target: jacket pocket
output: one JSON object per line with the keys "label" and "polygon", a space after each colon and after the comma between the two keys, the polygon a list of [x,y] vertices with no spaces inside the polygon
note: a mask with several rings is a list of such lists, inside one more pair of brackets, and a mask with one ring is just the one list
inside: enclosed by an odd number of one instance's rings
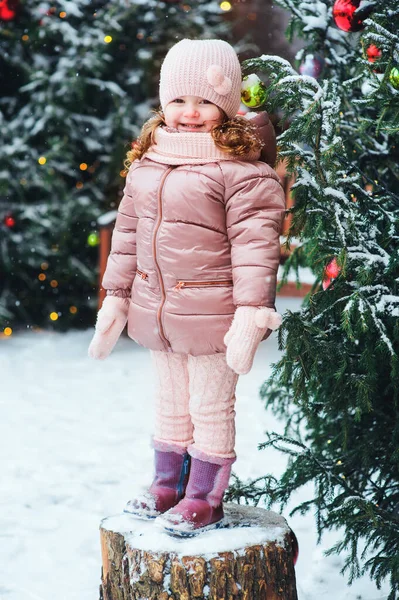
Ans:
{"label": "jacket pocket", "polygon": [[225,287],[234,285],[231,279],[229,280],[225,280],[203,281],[195,281],[191,280],[181,281],[177,281],[175,288],[175,290],[179,290],[183,288],[189,288],[212,287]]}
{"label": "jacket pocket", "polygon": [[148,274],[138,269],[136,269],[136,272],[139,277],[144,280],[147,280],[148,278]]}

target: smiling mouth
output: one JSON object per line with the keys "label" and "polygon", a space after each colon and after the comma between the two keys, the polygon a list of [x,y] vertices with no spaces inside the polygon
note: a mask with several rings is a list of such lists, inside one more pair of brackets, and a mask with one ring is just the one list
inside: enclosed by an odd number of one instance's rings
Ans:
{"label": "smiling mouth", "polygon": [[195,129],[200,128],[204,125],[200,124],[202,125],[192,124],[186,124],[183,123],[179,124],[183,127],[190,128],[190,129],[193,128]]}

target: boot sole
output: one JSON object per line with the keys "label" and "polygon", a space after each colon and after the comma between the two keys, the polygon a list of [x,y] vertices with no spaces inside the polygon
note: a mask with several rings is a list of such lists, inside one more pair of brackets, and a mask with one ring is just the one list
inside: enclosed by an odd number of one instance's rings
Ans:
{"label": "boot sole", "polygon": [[146,521],[153,521],[160,515],[144,515],[139,513],[135,513],[130,511],[124,510],[123,512],[126,514],[139,520]]}
{"label": "boot sole", "polygon": [[223,528],[228,526],[227,520],[223,518],[219,521],[206,526],[190,530],[177,529],[172,526],[168,526],[160,521],[158,521],[160,527],[169,535],[173,537],[184,538],[189,538],[194,537],[200,534],[211,530]]}
{"label": "boot sole", "polygon": [[147,511],[144,509],[136,509],[138,510],[128,508],[128,506],[126,506],[123,511],[124,513],[134,517],[141,520],[154,520],[162,514],[158,512],[156,512]]}

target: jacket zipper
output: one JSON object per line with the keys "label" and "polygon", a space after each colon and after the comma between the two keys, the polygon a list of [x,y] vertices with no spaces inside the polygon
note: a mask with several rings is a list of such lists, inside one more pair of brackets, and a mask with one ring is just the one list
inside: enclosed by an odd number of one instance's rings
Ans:
{"label": "jacket zipper", "polygon": [[145,280],[148,279],[148,274],[141,271],[142,270],[136,269],[137,274],[141,277],[141,279]]}
{"label": "jacket zipper", "polygon": [[164,333],[162,322],[162,313],[166,298],[164,284],[160,268],[157,259],[157,238],[159,229],[162,222],[163,215],[162,198],[162,192],[165,180],[174,167],[169,167],[162,177],[159,185],[158,196],[158,220],[154,228],[153,241],[153,251],[154,263],[157,271],[161,292],[161,302],[158,308],[157,315],[157,320],[159,328],[159,334],[167,349],[169,352],[171,349],[171,345]]}
{"label": "jacket zipper", "polygon": [[178,281],[176,287],[175,285],[175,290],[179,290],[185,287],[193,287],[226,286],[233,285],[233,280],[216,280],[214,281]]}

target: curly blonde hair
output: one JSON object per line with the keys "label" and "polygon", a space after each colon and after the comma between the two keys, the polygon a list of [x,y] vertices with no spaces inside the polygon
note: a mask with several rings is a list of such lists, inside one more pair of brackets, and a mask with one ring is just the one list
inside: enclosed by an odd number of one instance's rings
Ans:
{"label": "curly blonde hair", "polygon": [[[262,147],[262,142],[258,134],[257,128],[246,118],[239,116],[230,119],[223,113],[223,119],[221,123],[212,127],[210,133],[217,147],[221,150],[236,157],[243,156],[252,151],[260,151]],[[159,126],[166,125],[163,113],[158,109],[151,118],[144,123],[139,137],[131,144],[131,148],[128,152],[124,161],[125,170],[121,175],[126,176],[133,161],[138,160],[143,156],[154,142],[154,132]]]}

